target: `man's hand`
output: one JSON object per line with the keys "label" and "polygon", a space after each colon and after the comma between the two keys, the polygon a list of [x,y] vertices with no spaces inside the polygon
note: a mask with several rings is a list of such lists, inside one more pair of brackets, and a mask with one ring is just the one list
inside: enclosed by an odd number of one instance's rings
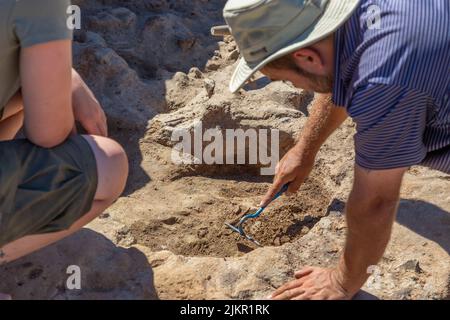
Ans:
{"label": "man's hand", "polygon": [[73,109],[75,120],[79,122],[87,132],[89,134],[101,136],[108,136],[107,122],[105,114],[100,104],[92,92],[74,69],[72,72],[72,97]]}
{"label": "man's hand", "polygon": [[384,170],[368,170],[356,165],[355,170],[353,188],[348,200],[346,208],[346,217],[348,229],[345,247],[338,266],[332,269],[308,268],[302,270],[296,274],[296,280],[282,287],[272,295],[274,299],[351,299],[359,290],[370,275],[366,272],[370,266],[377,265],[382,256],[390,238],[392,228],[395,218],[402,179],[407,168],[403,168]]}
{"label": "man's hand", "polygon": [[309,175],[314,165],[314,158],[306,156],[302,149],[297,146],[293,148],[281,159],[276,168],[274,181],[271,187],[261,202],[261,206],[266,206],[276,194],[286,183],[290,183],[287,193],[290,194],[297,192],[301,185]]}
{"label": "man's hand", "polygon": [[275,195],[286,183],[290,182],[288,194],[296,193],[303,182],[309,175],[312,169],[316,155],[322,145],[326,140],[345,120],[348,116],[345,109],[337,107],[332,103],[330,95],[316,94],[311,110],[311,114],[305,126],[302,131],[298,142],[283,158],[277,166],[274,183],[261,202],[261,206],[266,206]]}
{"label": "man's hand", "polygon": [[346,292],[342,285],[340,273],[338,269],[329,269],[321,268],[307,267],[295,273],[296,280],[290,282],[281,287],[272,294],[269,298],[275,300],[342,300],[351,299],[352,295]]}

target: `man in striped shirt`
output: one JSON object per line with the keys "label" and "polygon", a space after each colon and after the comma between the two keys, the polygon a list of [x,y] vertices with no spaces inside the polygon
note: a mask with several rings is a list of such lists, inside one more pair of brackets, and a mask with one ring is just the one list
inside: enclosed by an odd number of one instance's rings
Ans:
{"label": "man in striped shirt", "polygon": [[311,114],[298,142],[279,163],[273,185],[262,202],[264,206],[285,183],[290,182],[289,192],[296,192],[312,170],[315,157],[320,147],[333,132],[350,116],[357,124],[357,132],[354,138],[356,158],[353,187],[347,203],[346,212],[348,231],[345,248],[338,267],[328,269],[308,267],[296,273],[296,279],[271,294],[272,299],[347,299],[353,297],[368,278],[367,268],[379,262],[388,243],[398,203],[401,184],[404,174],[410,166],[421,164],[450,174],[450,2],[446,0],[360,0],[317,0],[301,1],[279,0],[260,1],[254,0],[229,0],[224,10],[224,16],[243,55],[230,84],[231,91],[237,92],[255,72],[260,71],[273,80],[287,80],[297,87],[318,93]]}

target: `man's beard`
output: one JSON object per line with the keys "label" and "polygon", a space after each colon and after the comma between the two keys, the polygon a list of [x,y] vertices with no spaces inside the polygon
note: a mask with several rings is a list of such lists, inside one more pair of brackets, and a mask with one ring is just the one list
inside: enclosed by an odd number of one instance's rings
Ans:
{"label": "man's beard", "polygon": [[317,93],[328,94],[326,93],[331,93],[333,92],[334,84],[334,78],[332,74],[321,76],[315,75],[308,72],[297,67],[297,72],[302,76],[306,78],[310,81],[312,90]]}

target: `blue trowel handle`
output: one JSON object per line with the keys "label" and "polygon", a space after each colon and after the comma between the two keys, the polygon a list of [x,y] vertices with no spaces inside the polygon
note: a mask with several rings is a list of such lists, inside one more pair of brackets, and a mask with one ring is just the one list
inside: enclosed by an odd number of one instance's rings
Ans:
{"label": "blue trowel handle", "polygon": [[279,192],[275,195],[271,201],[271,202],[277,199],[278,198],[284,193],[288,190],[289,186],[290,183],[286,183],[288,184],[285,184]]}
{"label": "blue trowel handle", "polygon": [[245,220],[249,219],[258,218],[262,213],[267,206],[272,202],[278,198],[284,193],[288,190],[289,186],[290,183],[286,183],[282,188],[272,199],[265,207],[260,207],[256,213],[254,214],[248,215],[244,217]]}

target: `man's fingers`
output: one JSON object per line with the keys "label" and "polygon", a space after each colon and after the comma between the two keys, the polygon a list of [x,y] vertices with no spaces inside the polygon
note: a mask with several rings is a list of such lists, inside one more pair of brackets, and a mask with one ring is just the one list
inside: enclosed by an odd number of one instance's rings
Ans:
{"label": "man's fingers", "polygon": [[299,288],[288,290],[284,292],[278,296],[272,299],[273,300],[292,300],[299,296],[303,295],[305,292],[305,290],[300,287],[301,288]]}
{"label": "man's fingers", "polygon": [[99,135],[105,137],[106,135],[105,129],[104,128],[102,124],[97,124],[97,128],[100,133]]}
{"label": "man's fingers", "polygon": [[102,110],[100,111],[99,124],[101,128],[102,134],[102,135],[106,137],[108,136],[108,132],[107,119],[104,111]]}
{"label": "man's fingers", "polygon": [[282,180],[280,179],[276,179],[264,197],[260,204],[260,207],[264,207],[267,206],[274,197],[281,189],[283,186],[284,185]]}
{"label": "man's fingers", "polygon": [[301,177],[302,178],[296,178],[294,181],[290,182],[289,187],[287,193],[289,195],[295,194],[300,188],[304,181],[305,180]]}
{"label": "man's fingers", "polygon": [[295,278],[299,279],[313,272],[314,268],[312,267],[306,267],[294,273]]}
{"label": "man's fingers", "polygon": [[304,293],[299,295],[292,298],[290,299],[293,300],[313,300],[313,299],[310,294],[311,293],[305,292]]}
{"label": "man's fingers", "polygon": [[285,290],[279,294],[277,295],[273,295],[271,299],[274,300],[290,300],[305,293],[305,289],[302,287],[302,283],[298,282],[297,283],[295,286]]}
{"label": "man's fingers", "polygon": [[81,124],[86,131],[88,135],[96,135],[100,136],[102,135],[101,131],[99,127],[95,121],[90,120],[88,121],[81,122]]}
{"label": "man's fingers", "polygon": [[277,289],[276,291],[272,293],[270,297],[271,299],[275,299],[279,296],[284,294],[284,296],[286,296],[285,292],[288,291],[302,287],[303,281],[299,280],[294,280],[290,282],[289,282],[286,284]]}
{"label": "man's fingers", "polygon": [[107,137],[108,133],[107,130],[106,117],[105,119],[101,118],[97,124],[97,126],[101,133],[101,136]]}

